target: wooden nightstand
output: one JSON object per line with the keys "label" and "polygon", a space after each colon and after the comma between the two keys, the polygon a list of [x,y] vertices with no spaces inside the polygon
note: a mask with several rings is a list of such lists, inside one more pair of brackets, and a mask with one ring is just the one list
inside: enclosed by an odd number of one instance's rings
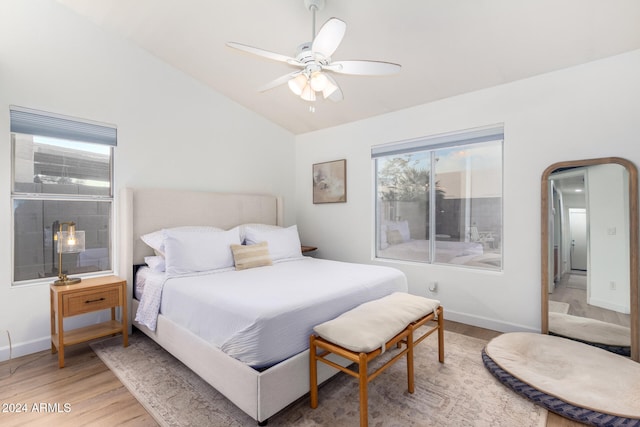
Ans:
{"label": "wooden nightstand", "polygon": [[[116,276],[107,276],[85,279],[78,284],[63,286],[50,285],[51,321],[51,329],[52,353],[58,352],[59,367],[64,368],[64,348],[67,346],[119,333],[123,333],[123,343],[124,347],[128,346],[128,339],[126,285],[126,281]],[[102,323],[65,331],[63,325],[64,318],[111,308],[111,320]],[[121,321],[116,321],[115,310],[117,306],[121,307]]]}
{"label": "wooden nightstand", "polygon": [[312,246],[308,246],[302,245],[301,248],[301,252],[304,253],[312,252],[318,249],[317,248],[317,247]]}

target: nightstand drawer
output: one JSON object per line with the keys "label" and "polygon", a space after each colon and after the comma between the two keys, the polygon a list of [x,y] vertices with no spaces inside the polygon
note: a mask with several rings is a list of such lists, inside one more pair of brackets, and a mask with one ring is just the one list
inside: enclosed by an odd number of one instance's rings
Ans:
{"label": "nightstand drawer", "polygon": [[120,305],[119,288],[106,289],[108,290],[80,292],[67,295],[63,295],[63,315],[66,317],[95,311],[113,307]]}

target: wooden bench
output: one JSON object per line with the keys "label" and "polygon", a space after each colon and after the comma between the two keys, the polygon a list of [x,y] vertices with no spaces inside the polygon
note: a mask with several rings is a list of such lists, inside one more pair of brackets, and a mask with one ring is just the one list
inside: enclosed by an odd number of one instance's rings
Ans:
{"label": "wooden bench", "polygon": [[[360,415],[360,427],[368,426],[368,383],[406,354],[408,385],[409,394],[414,392],[414,347],[434,332],[438,331],[439,362],[444,362],[444,344],[443,309],[438,301],[398,292],[376,300],[365,303],[336,318],[315,327],[310,339],[310,389],[311,407],[315,409],[318,405],[317,360],[359,379]],[[368,364],[375,358],[394,346],[402,348],[404,344],[404,348],[371,374],[368,373]],[[358,365],[357,372],[333,362],[326,357],[332,354],[338,355]],[[425,334],[415,339],[413,331],[431,321],[436,321]]]}

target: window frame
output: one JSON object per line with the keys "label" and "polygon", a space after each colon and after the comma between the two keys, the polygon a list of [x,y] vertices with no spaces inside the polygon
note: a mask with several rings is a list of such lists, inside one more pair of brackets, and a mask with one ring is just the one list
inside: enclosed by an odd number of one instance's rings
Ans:
{"label": "window frame", "polygon": [[[49,276],[32,279],[16,280],[15,250],[16,244],[16,224],[15,207],[17,201],[41,201],[72,202],[109,203],[108,239],[109,269],[80,273],[70,273],[77,277],[89,277],[113,274],[116,259],[115,248],[115,179],[114,175],[115,149],[117,145],[117,128],[113,125],[20,107],[10,106],[10,114],[23,112],[40,116],[45,119],[49,118],[53,121],[60,120],[67,121],[72,125],[80,126],[77,139],[73,137],[73,128],[66,139],[64,134],[56,136],[14,131],[13,122],[10,131],[11,161],[11,186],[10,197],[11,219],[10,231],[11,235],[11,287],[17,287],[49,283],[58,276]],[[34,137],[46,137],[84,146],[99,145],[109,147],[109,161],[108,174],[110,186],[108,195],[49,193],[21,191],[16,191],[16,134],[28,135]],[[87,137],[85,131],[92,128],[107,129],[107,133],[113,130],[113,134],[106,135],[98,135],[95,141],[84,141],[79,137]]]}
{"label": "window frame", "polygon": [[[373,237],[372,258],[377,261],[422,264],[466,268],[488,272],[503,272],[504,266],[504,123],[471,129],[388,143],[372,146],[371,152],[373,183]],[[499,209],[500,221],[499,233],[500,237],[500,265],[496,267],[484,267],[436,261],[436,238],[429,238],[429,244],[428,261],[419,260],[396,257],[382,257],[378,254],[381,249],[383,217],[380,204],[379,179],[379,158],[390,158],[407,154],[427,152],[428,162],[427,176],[429,182],[437,183],[436,178],[438,174],[434,153],[442,149],[458,147],[473,147],[481,142],[500,141],[500,205]],[[428,191],[428,208],[426,212],[426,225],[429,236],[437,234],[436,219],[436,191]],[[435,184],[432,189],[437,189]]]}

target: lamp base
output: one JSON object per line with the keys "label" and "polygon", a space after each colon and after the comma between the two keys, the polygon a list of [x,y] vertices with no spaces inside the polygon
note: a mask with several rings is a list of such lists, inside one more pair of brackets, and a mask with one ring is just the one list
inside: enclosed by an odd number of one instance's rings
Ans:
{"label": "lamp base", "polygon": [[54,281],[52,285],[59,286],[64,286],[69,285],[76,284],[81,282],[81,278],[74,278],[70,279],[66,277]]}

